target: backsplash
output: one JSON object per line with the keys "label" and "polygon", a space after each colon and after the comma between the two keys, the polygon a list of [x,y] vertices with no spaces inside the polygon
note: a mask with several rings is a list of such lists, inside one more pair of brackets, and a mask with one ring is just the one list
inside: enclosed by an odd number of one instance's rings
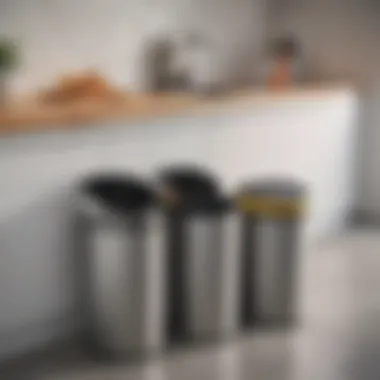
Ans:
{"label": "backsplash", "polygon": [[212,73],[222,78],[229,78],[245,74],[251,70],[255,58],[262,52],[265,24],[265,6],[263,0],[161,0],[157,1],[139,0],[81,0],[52,1],[42,0],[5,0],[0,3],[0,36],[5,36],[15,39],[20,43],[23,56],[23,63],[13,78],[13,92],[20,93],[32,91],[50,84],[59,76],[65,73],[90,68],[100,70],[116,84],[132,89],[141,89],[144,84],[144,74],[141,63],[144,48],[150,37],[162,34],[175,34],[189,30],[195,31],[213,41],[215,47],[212,64],[216,71]]}

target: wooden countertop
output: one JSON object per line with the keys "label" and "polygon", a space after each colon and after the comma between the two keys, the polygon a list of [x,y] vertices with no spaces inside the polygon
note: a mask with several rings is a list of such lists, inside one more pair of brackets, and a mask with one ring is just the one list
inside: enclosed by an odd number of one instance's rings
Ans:
{"label": "wooden countertop", "polygon": [[187,113],[192,113],[226,105],[237,102],[250,102],[254,103],[262,101],[299,98],[303,99],[309,97],[321,97],[333,92],[352,91],[351,87],[344,85],[317,86],[313,85],[278,91],[263,89],[252,89],[233,92],[227,95],[212,97],[204,97],[181,93],[175,94],[152,95],[126,94],[114,101],[106,100],[82,100],[64,104],[50,104],[26,99],[9,105],[6,110],[0,110],[0,134],[27,133],[58,129],[73,129],[88,126],[93,126],[101,124],[140,119],[150,119],[163,116],[172,116]]}

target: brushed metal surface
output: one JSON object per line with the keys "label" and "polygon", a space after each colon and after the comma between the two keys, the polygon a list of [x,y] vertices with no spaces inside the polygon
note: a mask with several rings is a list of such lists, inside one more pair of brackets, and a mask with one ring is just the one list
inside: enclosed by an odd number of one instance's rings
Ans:
{"label": "brushed metal surface", "polygon": [[157,215],[150,214],[139,220],[131,220],[127,223],[118,223],[114,221],[95,223],[88,238],[90,254],[89,265],[89,276],[91,284],[91,295],[95,334],[104,346],[113,352],[128,353],[149,351],[161,346],[162,342],[163,298],[163,260],[160,233],[162,229]]}
{"label": "brushed metal surface", "polygon": [[185,255],[185,289],[188,302],[186,306],[186,322],[189,333],[196,337],[207,337],[213,335],[227,335],[236,329],[238,309],[235,304],[237,300],[237,282],[238,278],[237,247],[238,236],[236,218],[197,217],[188,221],[186,225],[186,231],[188,242]]}
{"label": "brushed metal surface", "polygon": [[293,257],[295,253],[296,245],[292,243],[293,236],[292,229],[278,221],[270,219],[263,219],[257,225],[258,230],[255,239],[252,243],[256,258],[255,267],[253,268],[254,274],[252,277],[252,294],[256,308],[256,312],[259,319],[269,320],[268,321],[288,318],[292,312],[291,296],[294,268],[291,267],[294,263]]}

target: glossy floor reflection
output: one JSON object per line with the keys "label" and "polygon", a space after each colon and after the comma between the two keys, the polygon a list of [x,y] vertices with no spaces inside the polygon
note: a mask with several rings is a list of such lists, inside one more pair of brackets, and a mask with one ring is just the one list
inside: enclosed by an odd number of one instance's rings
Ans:
{"label": "glossy floor reflection", "polygon": [[[293,331],[255,331],[236,340],[222,345],[179,350],[143,365],[103,367],[84,360],[82,354],[76,353],[69,348],[62,352],[52,352],[47,356],[31,360],[26,364],[14,363],[0,373],[0,379],[91,380],[253,380],[380,380],[380,233],[368,231],[359,231],[337,241],[305,252],[302,259],[302,277],[300,287],[301,322],[298,328]],[[24,374],[18,369],[24,365]],[[25,374],[29,364],[30,370]]]}

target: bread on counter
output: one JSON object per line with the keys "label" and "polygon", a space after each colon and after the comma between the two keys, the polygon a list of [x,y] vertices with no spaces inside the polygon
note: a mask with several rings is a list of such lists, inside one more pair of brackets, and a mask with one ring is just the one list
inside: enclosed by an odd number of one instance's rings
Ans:
{"label": "bread on counter", "polygon": [[76,101],[84,99],[115,100],[121,97],[125,98],[125,93],[123,93],[118,89],[109,83],[103,76],[96,72],[90,71],[77,75],[68,75],[63,77],[59,80],[58,84],[47,90],[41,93],[41,98],[44,102],[61,103]]}

